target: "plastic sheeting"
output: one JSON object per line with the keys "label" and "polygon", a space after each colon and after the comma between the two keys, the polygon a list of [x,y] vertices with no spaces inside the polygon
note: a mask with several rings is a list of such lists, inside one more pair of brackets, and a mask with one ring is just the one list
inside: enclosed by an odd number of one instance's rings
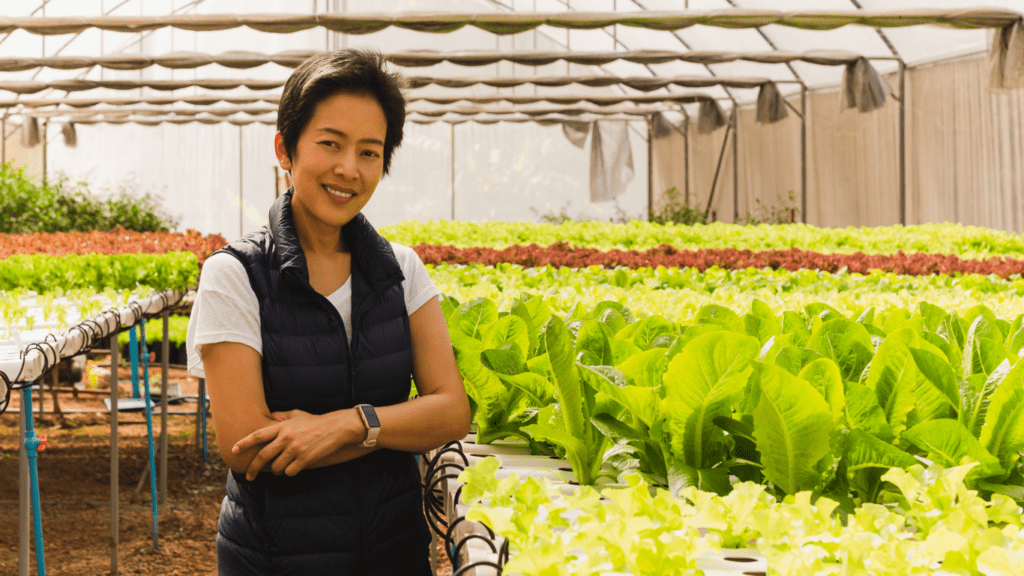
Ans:
{"label": "plastic sheeting", "polygon": [[[907,76],[907,224],[950,221],[1024,233],[1024,132],[1024,91],[991,91],[988,86],[989,63],[984,56],[910,70]],[[820,226],[875,226],[899,223],[898,102],[890,98],[882,108],[865,114],[843,108],[840,95],[834,92],[811,93],[808,97],[808,222]],[[730,220],[735,209],[740,215],[757,212],[760,206],[800,208],[800,121],[795,115],[774,125],[757,123],[755,110],[741,109],[738,128],[739,184],[734,203],[734,172],[731,144],[726,152],[713,206],[720,220]],[[703,135],[680,124],[653,141],[655,207],[666,203],[665,190],[674,186],[681,194],[689,187],[691,203],[706,203],[725,130]],[[689,133],[688,155],[684,134]]]}
{"label": "plastic sheeting", "polygon": [[[641,12],[640,8],[677,10],[678,0],[507,0],[500,4],[517,11],[534,9],[556,13],[564,20],[574,20],[572,27],[536,26],[529,33],[495,37],[484,27],[470,24],[446,35],[409,34],[416,27],[437,32],[452,23],[417,19],[410,28],[390,25],[374,35],[344,37],[333,32],[328,14],[313,20],[320,28],[285,35],[261,33],[259,27],[284,19],[283,27],[309,25],[309,16],[273,15],[251,27],[235,26],[217,33],[183,31],[183,28],[164,28],[152,32],[133,27],[132,32],[107,34],[105,51],[109,54],[120,50],[140,55],[125,54],[125,61],[152,54],[174,54],[182,51],[223,55],[225,50],[255,47],[273,56],[291,50],[318,50],[342,45],[376,47],[392,54],[435,48],[441,54],[453,49],[513,54],[523,51],[581,53],[580,59],[617,52],[713,53],[726,47],[738,54],[779,53],[802,54],[823,48],[841,48],[863,56],[900,56],[912,66],[907,81],[912,103],[916,92],[925,86],[915,86],[912,80],[926,70],[914,70],[913,65],[982,52],[993,46],[993,66],[1003,71],[1014,70],[1015,53],[1012,30],[1003,43],[991,44],[984,29],[964,30],[948,26],[885,28],[882,33],[870,26],[845,26],[847,17],[874,17],[893,4],[887,0],[860,0],[867,11],[853,12],[850,0],[690,0],[689,6],[699,11],[689,16],[704,17],[724,11],[711,25],[700,23],[670,33],[636,26],[622,20],[658,16],[656,12]],[[888,224],[896,220],[891,210],[896,195],[895,136],[898,117],[891,98],[881,110],[865,114],[839,109],[840,97],[836,92],[816,92],[815,88],[840,86],[845,68],[795,59],[788,66],[748,60],[699,61],[680,57],[663,63],[636,63],[622,58],[593,68],[594,65],[562,61],[522,69],[523,64],[504,59],[477,74],[483,77],[604,75],[627,78],[683,76],[764,78],[771,81],[801,80],[811,88],[807,115],[810,157],[808,220],[816,224]],[[775,124],[757,124],[754,110],[743,108],[762,94],[753,90],[726,90],[716,85],[702,88],[706,98],[730,98],[739,103],[739,193],[735,207],[742,214],[756,199],[771,203],[791,190],[799,192],[799,118],[795,115]],[[1008,141],[998,147],[963,141],[965,131],[943,131],[928,146],[955,146],[965,156],[942,165],[943,169],[957,165],[958,174],[990,175],[984,181],[1001,191],[993,195],[1009,203],[1013,192],[1003,193],[1016,178],[1012,172],[999,171],[975,158],[985,150],[986,158],[1000,156],[1000,166],[1024,165],[1019,152],[1024,147],[1012,147],[1016,109],[1002,101],[1016,102],[1016,96],[964,91],[954,99],[942,92],[947,87],[937,83],[927,85],[942,96],[944,115],[956,113],[972,130],[997,125],[999,129],[985,128],[988,138]],[[419,180],[413,186],[431,194],[451,190],[454,185],[458,218],[485,218],[492,200],[471,185],[463,189],[465,179],[480,182],[490,165],[485,149],[472,162],[459,160],[453,176],[444,169],[453,159],[424,153],[446,145],[438,138],[409,139],[395,158],[424,158],[413,163]],[[415,96],[440,99],[433,103],[455,104],[466,95],[471,103],[494,97],[493,103],[507,98],[586,98],[614,96],[618,92],[634,94],[628,86],[562,88],[520,84],[508,88],[474,85],[471,88],[447,88],[432,84]],[[956,20],[935,23],[956,25],[995,25],[997,36],[1021,19],[1019,13],[1005,10],[958,10],[986,0],[919,0],[912,5],[928,4],[939,9],[912,12],[912,18],[898,19],[888,13],[889,22],[859,21],[860,24],[916,24],[936,15],[954,15]],[[283,77],[276,65],[245,70],[216,65],[192,70],[152,67],[133,73],[112,69],[95,69],[83,78],[97,80],[197,80],[217,73],[221,79],[259,76],[263,81]],[[694,167],[689,183],[694,196],[702,193],[705,199],[725,131],[696,133],[698,122],[690,122],[690,164]],[[449,20],[474,10],[492,10],[495,32],[508,32],[539,14],[507,16],[496,2],[406,0],[401,8],[428,12],[440,8],[454,11],[440,16]],[[558,128],[504,122],[499,127],[459,124],[453,131],[468,138],[482,134],[480,145],[501,148],[501,164],[520,165],[504,147],[506,139],[547,133]],[[586,185],[587,156],[565,144],[564,135],[551,139],[547,169],[569,173]],[[125,138],[162,131],[139,127],[85,126],[78,130],[84,145],[116,149]],[[41,51],[42,38],[20,29],[0,48],[0,56],[52,56],[65,42],[48,40]],[[277,11],[282,5],[276,0],[210,1],[199,7],[199,11]],[[733,210],[731,150],[727,151],[715,201],[720,219],[729,217]],[[88,29],[61,54],[98,54],[103,37],[99,29]],[[97,12],[100,0],[52,0],[47,7],[47,14]],[[376,15],[364,12],[380,9],[379,0],[346,0],[352,18],[346,21],[356,27],[369,23]],[[121,12],[158,15],[180,6],[170,0],[132,0]],[[114,154],[95,160],[110,165],[111,174],[135,172],[134,156]],[[987,91],[990,68],[956,68],[957,74],[965,74],[949,84],[980,82]],[[622,10],[613,21],[618,25],[599,29],[584,29],[597,23],[591,14],[572,13],[571,10]],[[169,126],[162,130],[206,134],[203,130],[239,130],[227,124]],[[50,166],[72,168],[88,166],[60,157],[64,152],[59,143],[52,147]],[[759,29],[723,28],[729,18],[748,25],[755,17],[773,21]],[[973,218],[964,191],[969,183],[958,181],[959,213]],[[440,78],[461,73],[446,60],[427,73]],[[514,208],[534,221],[538,215],[528,211],[529,203],[545,196],[523,196]],[[631,131],[638,171],[645,170],[644,146],[636,144],[639,132]],[[174,95],[175,103],[187,98],[220,98],[191,88]],[[272,160],[265,165],[245,165],[246,172],[270,179]],[[454,129],[446,124],[409,125],[409,133],[420,133],[420,129],[444,132]],[[415,214],[425,216],[450,210],[451,197]],[[805,22],[772,19],[800,13],[800,10],[817,10]],[[214,16],[200,14],[184,24],[191,26],[209,26]],[[683,165],[681,154],[656,163],[655,173],[666,170],[666,164]],[[57,79],[57,70],[41,69],[35,81]],[[161,95],[143,86],[135,95],[141,101]],[[184,196],[190,192],[184,185],[171,180],[165,185]],[[5,79],[28,80],[33,71],[4,74]],[[892,72],[897,63],[872,61],[879,71]],[[1007,8],[1019,8],[1019,0],[987,0]],[[792,99],[795,84],[779,84],[781,94]],[[168,162],[178,162],[174,148],[159,151]],[[261,124],[243,127],[247,139],[253,130],[273,130]],[[91,100],[119,97],[121,94],[89,93]],[[667,130],[674,135],[664,140],[681,143],[680,128]],[[673,85],[647,95],[681,92]],[[257,97],[240,90],[223,98]],[[466,116],[442,115],[442,121],[464,121]],[[939,210],[947,200],[936,200],[936,208],[928,214],[946,214]],[[235,60],[242,66],[254,61],[248,55]],[[26,15],[34,6],[10,8]],[[500,123],[498,116],[484,115],[482,120]],[[88,136],[101,130],[109,141]],[[474,143],[459,136],[457,147]],[[913,219],[917,205],[911,202],[908,213]],[[155,176],[146,173],[140,180],[150,182]],[[987,97],[1001,103],[988,108]],[[513,187],[501,190],[504,196],[512,195]],[[275,95],[258,94],[268,103]],[[940,182],[936,189],[946,190],[950,185]],[[1000,209],[999,214],[1012,214],[1012,209]],[[735,20],[741,12],[747,22]],[[646,178],[634,179],[632,188]],[[19,42],[30,48],[16,49]]]}
{"label": "plastic sheeting", "polygon": [[[474,122],[453,126],[445,124],[407,125],[403,146],[396,151],[391,173],[382,180],[364,212],[376,227],[408,219],[451,219],[453,206],[456,219],[533,220],[562,212],[607,220],[624,215],[640,218],[646,217],[647,190],[645,177],[634,177],[614,202],[589,203],[589,151],[565,148],[561,127],[523,123],[502,125],[501,131]],[[254,125],[239,127],[223,124],[212,125],[190,124],[166,130],[138,125],[78,125],[78,147],[51,146],[51,163],[58,166],[87,166],[91,169],[68,175],[94,183],[96,189],[126,185],[131,192],[157,194],[168,212],[180,219],[178,227],[220,233],[230,240],[262,226],[275,196],[276,178],[273,151],[273,126]],[[628,132],[636,166],[645,166],[647,161],[642,123],[633,122]],[[109,162],[113,156],[122,162]]]}

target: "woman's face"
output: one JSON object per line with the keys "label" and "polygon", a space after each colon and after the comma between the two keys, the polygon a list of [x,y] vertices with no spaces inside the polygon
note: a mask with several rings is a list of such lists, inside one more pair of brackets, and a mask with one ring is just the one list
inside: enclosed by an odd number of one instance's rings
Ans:
{"label": "woman's face", "polygon": [[320,102],[309,122],[298,138],[295,154],[289,160],[279,133],[275,139],[275,147],[282,166],[291,172],[294,191],[292,202],[293,209],[322,224],[334,228],[341,227],[358,214],[371,197],[382,175],[384,142],[387,128],[385,115],[376,98],[369,94],[357,93],[337,93]]}

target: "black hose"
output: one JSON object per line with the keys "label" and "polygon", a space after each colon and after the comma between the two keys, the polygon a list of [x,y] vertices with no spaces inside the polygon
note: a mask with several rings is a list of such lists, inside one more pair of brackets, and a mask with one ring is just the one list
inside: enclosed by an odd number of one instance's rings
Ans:
{"label": "black hose", "polygon": [[453,573],[453,576],[461,576],[469,570],[480,567],[491,567],[496,569],[496,574],[498,575],[502,574],[503,567],[491,561],[475,561],[464,566]]}
{"label": "black hose", "polygon": [[3,398],[0,402],[0,414],[4,413],[9,405],[13,388],[12,387],[11,382],[4,372],[0,371],[0,379],[4,381],[4,386],[6,391]]}

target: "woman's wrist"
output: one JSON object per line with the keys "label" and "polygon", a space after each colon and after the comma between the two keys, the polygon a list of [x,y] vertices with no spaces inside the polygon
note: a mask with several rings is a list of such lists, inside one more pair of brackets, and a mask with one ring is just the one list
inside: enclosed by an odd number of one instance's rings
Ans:
{"label": "woman's wrist", "polygon": [[358,445],[363,441],[366,435],[365,427],[355,408],[339,410],[333,413],[336,422],[335,427],[343,445]]}

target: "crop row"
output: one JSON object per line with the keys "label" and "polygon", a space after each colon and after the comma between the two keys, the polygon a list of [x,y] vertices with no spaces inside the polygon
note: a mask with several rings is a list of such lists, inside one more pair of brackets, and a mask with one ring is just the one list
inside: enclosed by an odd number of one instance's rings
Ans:
{"label": "crop row", "polygon": [[17,254],[28,255],[47,255],[58,256],[100,254],[164,254],[168,252],[188,251],[194,253],[200,265],[215,251],[227,243],[221,235],[213,234],[204,236],[195,230],[188,230],[183,233],[161,232],[140,232],[122,229],[107,231],[76,232],[62,233],[0,234],[0,260]]}
{"label": "crop row", "polygon": [[647,250],[666,243],[678,250],[694,250],[731,248],[754,251],[799,249],[825,253],[891,254],[901,251],[909,253],[950,253],[963,258],[978,259],[996,256],[1024,257],[1024,239],[1014,233],[948,223],[866,228],[818,228],[803,224],[765,225],[748,226],[718,223],[703,225],[665,225],[634,221],[624,224],[597,222],[567,222],[563,224],[543,224],[492,222],[462,222],[438,221],[423,223],[409,221],[381,228],[382,234],[390,240],[411,246],[423,243],[464,247],[504,248],[509,246],[535,244],[546,246],[560,242],[581,248]]}
{"label": "crop row", "polygon": [[515,265],[480,266],[440,265],[428,267],[431,277],[443,293],[462,301],[482,297],[494,300],[501,309],[509,309],[522,293],[543,294],[550,309],[564,315],[575,306],[588,309],[605,300],[615,301],[630,308],[638,316],[660,315],[678,322],[692,322],[699,309],[706,305],[716,304],[738,312],[749,310],[754,300],[762,300],[778,315],[784,311],[801,310],[815,302],[825,303],[846,315],[855,317],[872,307],[880,313],[892,310],[916,308],[919,302],[926,301],[947,310],[965,313],[977,304],[983,304],[993,310],[998,317],[1011,319],[1024,312],[1024,280],[1008,280],[980,275],[952,276],[904,276],[876,271],[866,275],[805,270],[794,272],[782,270],[731,270],[713,269],[703,272],[693,269],[616,269],[525,268]]}
{"label": "crop row", "polygon": [[624,485],[596,490],[584,486],[567,493],[547,479],[521,478],[515,472],[499,480],[497,459],[487,458],[461,472],[463,500],[472,504],[465,518],[483,523],[509,542],[510,556],[503,571],[524,576],[594,576],[611,574],[655,576],[674,576],[699,573],[701,555],[714,555],[732,560],[750,558],[750,551],[736,553],[735,548],[753,548],[765,558],[769,573],[808,576],[858,575],[863,576],[927,575],[1014,576],[1024,572],[1024,535],[1021,506],[999,493],[985,500],[964,483],[969,467],[913,466],[908,470],[892,469],[882,475],[889,505],[864,504],[843,515],[840,502],[805,491],[780,501],[756,483],[740,482],[725,496],[691,487],[653,488],[635,475],[624,474]]}
{"label": "crop row", "polygon": [[[891,501],[891,469],[911,470],[910,479],[922,461],[949,468],[969,464],[959,477],[969,489],[994,503],[1024,500],[1024,363],[1017,362],[1024,343],[1023,315],[1008,323],[980,305],[964,317],[925,303],[881,317],[869,312],[852,320],[823,304],[777,315],[759,301],[741,316],[718,305],[701,308],[693,324],[678,324],[656,315],[638,321],[620,304],[607,302],[563,316],[551,313],[542,297],[526,297],[501,313],[493,302],[481,298],[461,305],[447,298],[443,304],[457,361],[470,399],[479,444],[514,438],[528,443],[533,452],[566,459],[580,485],[596,485],[602,477],[636,474],[646,482],[678,491],[687,486],[723,496],[734,492],[734,482],[751,482],[776,501],[802,493],[831,499],[823,518],[834,509],[848,516]],[[499,514],[481,518],[493,523]]]}
{"label": "crop row", "polygon": [[694,268],[701,271],[714,267],[735,270],[750,268],[795,270],[808,269],[832,272],[846,271],[863,274],[878,270],[904,275],[959,274],[997,275],[1004,278],[1019,277],[1024,270],[1024,260],[1005,257],[994,257],[983,260],[962,259],[953,255],[898,252],[894,254],[850,254],[822,253],[798,249],[753,251],[748,249],[725,248],[694,250],[679,250],[667,244],[641,251],[615,249],[604,251],[593,248],[579,248],[561,241],[546,247],[535,245],[515,245],[504,248],[472,247],[460,248],[450,245],[419,244],[413,247],[425,264],[473,264],[490,265],[509,263],[527,267],[548,266],[578,268],[597,266],[606,268],[625,267],[631,268],[658,267]]}
{"label": "crop row", "polygon": [[170,289],[184,291],[196,284],[199,270],[196,254],[183,251],[158,254],[91,254],[67,256],[31,255],[16,254],[0,261],[0,291],[34,291],[40,293],[49,293],[54,291],[89,290],[101,293],[104,289],[133,290],[141,286],[155,290]]}

